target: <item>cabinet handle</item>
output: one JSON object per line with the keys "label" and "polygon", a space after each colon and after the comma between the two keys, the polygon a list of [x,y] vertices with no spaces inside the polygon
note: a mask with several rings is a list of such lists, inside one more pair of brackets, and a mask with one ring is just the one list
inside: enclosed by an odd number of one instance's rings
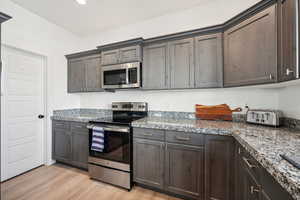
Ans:
{"label": "cabinet handle", "polygon": [[243,158],[243,159],[247,166],[252,169],[253,168],[257,168],[257,166],[253,165],[248,161],[250,160],[244,157]]}
{"label": "cabinet handle", "polygon": [[178,140],[185,141],[189,141],[191,139],[189,137],[185,138],[185,137],[176,136],[175,138]]}
{"label": "cabinet handle", "polygon": [[288,76],[294,73],[294,71],[293,71],[288,68],[286,70],[286,75]]}
{"label": "cabinet handle", "polygon": [[250,190],[251,194],[255,194],[253,193],[255,192],[259,193],[261,191],[259,189],[255,189],[254,185],[253,187],[252,185],[250,188],[251,192]]}
{"label": "cabinet handle", "polygon": [[153,134],[151,133],[145,133],[141,135],[145,136],[153,136]]}
{"label": "cabinet handle", "polygon": [[274,78],[272,74],[270,74],[269,77],[270,80],[273,80]]}
{"label": "cabinet handle", "polygon": [[241,148],[239,146],[238,150],[238,154],[241,154]]}
{"label": "cabinet handle", "polygon": [[211,197],[210,196],[210,200],[219,200],[219,199]]}

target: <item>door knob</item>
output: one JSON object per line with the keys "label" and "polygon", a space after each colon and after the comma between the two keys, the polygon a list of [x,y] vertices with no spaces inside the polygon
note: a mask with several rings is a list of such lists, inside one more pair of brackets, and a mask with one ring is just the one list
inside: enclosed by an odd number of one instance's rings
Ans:
{"label": "door knob", "polygon": [[39,120],[40,119],[43,119],[45,116],[40,114],[41,115],[38,115]]}

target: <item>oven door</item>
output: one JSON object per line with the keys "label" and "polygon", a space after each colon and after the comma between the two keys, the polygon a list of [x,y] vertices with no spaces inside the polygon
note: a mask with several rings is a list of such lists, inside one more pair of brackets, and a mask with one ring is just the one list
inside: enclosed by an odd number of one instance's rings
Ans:
{"label": "oven door", "polygon": [[[90,157],[99,158],[107,160],[114,161],[126,164],[130,164],[130,128],[125,126],[118,126],[94,124],[91,124],[88,126],[89,130],[89,155]],[[93,131],[93,126],[103,127],[105,136],[105,144],[104,151],[102,152],[91,150]]]}

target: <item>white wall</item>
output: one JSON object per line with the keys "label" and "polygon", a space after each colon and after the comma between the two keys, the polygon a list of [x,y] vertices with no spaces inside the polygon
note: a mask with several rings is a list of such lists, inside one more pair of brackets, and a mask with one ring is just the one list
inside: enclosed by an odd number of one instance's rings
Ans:
{"label": "white wall", "polygon": [[80,100],[79,96],[67,94],[67,63],[64,55],[66,54],[75,52],[80,50],[82,42],[81,39],[65,30],[26,10],[8,0],[0,0],[0,11],[12,16],[14,18],[2,24],[2,42],[7,45],[42,55],[47,57],[47,75],[48,97],[47,101],[48,107],[47,122],[48,138],[48,148],[47,161],[51,161],[51,140],[50,117],[53,109],[58,109],[80,107]]}
{"label": "white wall", "polygon": [[94,35],[87,38],[86,41],[87,48],[93,48],[96,46],[114,42],[126,40],[139,37],[147,38],[184,31],[196,29],[209,26],[221,24],[228,20],[234,16],[260,1],[261,0],[213,0],[200,5],[200,6],[189,9],[179,12],[169,14],[144,21],[138,23],[125,26],[121,27],[117,29],[111,30]]}
{"label": "white wall", "polygon": [[283,110],[284,111],[286,116],[292,118],[300,119],[300,83],[299,85],[291,86],[284,88],[279,90],[279,109]]}
{"label": "white wall", "polygon": [[195,104],[213,105],[218,104],[227,103],[233,108],[240,107],[244,108],[246,104],[251,108],[259,108],[278,109],[278,93],[272,89],[247,89],[241,88],[239,89],[206,89],[202,90],[160,91],[122,91],[114,93],[99,93],[81,94],[81,107],[88,108],[108,108],[111,106],[111,102],[116,101],[144,101],[149,103],[149,109],[152,110],[175,111],[190,112],[194,112]]}
{"label": "white wall", "polygon": [[[111,101],[144,101],[149,102],[150,108],[152,110],[181,111],[186,111],[190,112],[194,111],[194,104],[207,104],[209,105],[223,103],[227,103],[233,107],[239,106],[243,107],[247,104],[252,108],[258,108],[281,109],[284,111],[286,116],[295,117],[300,119],[299,96],[299,90],[295,87],[289,87],[285,89],[255,89],[251,88],[200,90],[178,91],[165,91],[131,92],[127,91],[114,93],[81,94],[81,107],[94,108],[109,108]],[[240,12],[260,1],[258,0],[215,0],[200,6],[180,12],[166,15],[155,18],[134,24],[121,27],[117,29],[107,31],[97,35],[86,38],[86,48],[92,48],[96,45],[100,45],[140,37],[148,38],[157,36],[194,29],[223,23]]]}

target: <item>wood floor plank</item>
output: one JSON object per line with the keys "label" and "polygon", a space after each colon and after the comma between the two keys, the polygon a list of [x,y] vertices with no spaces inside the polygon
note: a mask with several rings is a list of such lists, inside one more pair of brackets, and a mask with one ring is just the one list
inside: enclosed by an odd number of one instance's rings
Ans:
{"label": "wood floor plank", "polygon": [[97,181],[90,179],[87,172],[74,168],[60,164],[57,164],[49,166],[43,166],[5,182],[1,184],[1,200],[180,200],[176,198],[139,187],[135,187],[129,192],[126,190]]}

